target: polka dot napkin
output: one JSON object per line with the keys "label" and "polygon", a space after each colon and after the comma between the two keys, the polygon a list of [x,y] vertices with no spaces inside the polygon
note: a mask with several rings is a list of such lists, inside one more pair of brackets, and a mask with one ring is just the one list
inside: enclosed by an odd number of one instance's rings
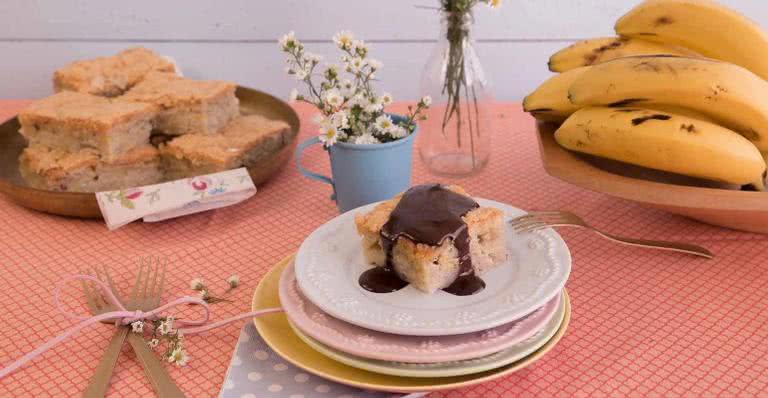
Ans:
{"label": "polka dot napkin", "polygon": [[260,337],[253,324],[249,323],[241,331],[219,398],[255,398],[259,397],[296,398],[324,397],[333,398],[380,398],[389,397],[412,398],[424,396],[423,394],[413,394],[405,396],[396,394],[361,390],[326,380],[308,373],[286,362],[278,355],[272,351]]}

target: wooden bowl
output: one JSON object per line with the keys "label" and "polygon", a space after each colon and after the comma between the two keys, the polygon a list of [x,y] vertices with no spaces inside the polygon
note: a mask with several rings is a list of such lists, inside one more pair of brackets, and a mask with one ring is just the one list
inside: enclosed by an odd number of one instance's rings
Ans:
{"label": "wooden bowl", "polygon": [[731,186],[643,168],[571,152],[558,145],[553,136],[558,126],[550,123],[539,122],[537,126],[539,145],[544,168],[549,175],[585,189],[633,201],[651,207],[692,218],[710,224],[745,231],[761,233],[768,233],[768,193],[744,191],[737,186]]}
{"label": "wooden bowl", "polygon": [[[19,132],[19,121],[14,117],[0,125],[0,193],[21,206],[57,215],[85,218],[102,218],[94,193],[59,192],[42,190],[29,187],[19,174],[18,157],[27,144]],[[255,164],[251,164],[246,166],[255,185],[263,184],[281,169],[291,158],[296,145],[300,124],[298,116],[288,104],[275,97],[260,91],[244,87],[238,87],[236,93],[240,101],[241,114],[259,114],[269,118],[287,122],[291,127],[293,136],[289,143]]]}

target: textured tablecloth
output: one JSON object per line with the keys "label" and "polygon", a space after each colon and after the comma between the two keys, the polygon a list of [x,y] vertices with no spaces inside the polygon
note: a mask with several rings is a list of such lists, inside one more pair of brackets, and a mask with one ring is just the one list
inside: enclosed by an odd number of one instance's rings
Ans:
{"label": "textured tablecloth", "polygon": [[[573,253],[573,272],[567,286],[574,306],[570,330],[557,347],[535,365],[503,379],[470,388],[434,394],[449,397],[551,396],[681,396],[706,395],[749,396],[768,394],[768,268],[768,237],[716,228],[567,185],[546,175],[539,159],[533,120],[515,104],[501,104],[497,110],[492,158],[487,170],[470,179],[449,181],[463,185],[471,194],[529,209],[570,209],[608,230],[638,237],[690,241],[708,246],[718,257],[711,261],[614,245],[582,231],[562,231]],[[225,290],[225,278],[236,272],[243,284],[229,296],[234,302],[213,307],[217,319],[249,310],[253,289],[270,266],[297,249],[304,236],[337,214],[327,185],[302,178],[291,164],[243,205],[156,224],[136,223],[110,233],[101,222],[62,218],[27,210],[0,198],[0,363],[5,364],[66,329],[72,323],[54,311],[51,295],[53,283],[85,266],[108,264],[123,285],[130,285],[138,255],[161,255],[172,259],[173,275],[169,278],[166,298],[189,293],[189,280],[200,276],[217,291]],[[75,396],[84,388],[110,335],[107,325],[97,325],[64,343],[0,382],[0,396]],[[192,361],[184,368],[171,368],[170,373],[190,397],[214,396],[219,392],[241,325],[232,325],[205,335],[186,339]],[[109,392],[115,396],[143,396],[152,392],[131,352],[123,352]],[[327,157],[319,148],[306,157],[306,164],[327,172]],[[314,132],[309,108],[299,108],[303,123],[302,140]],[[416,158],[414,183],[436,181]],[[15,114],[24,102],[1,101],[0,118]]]}

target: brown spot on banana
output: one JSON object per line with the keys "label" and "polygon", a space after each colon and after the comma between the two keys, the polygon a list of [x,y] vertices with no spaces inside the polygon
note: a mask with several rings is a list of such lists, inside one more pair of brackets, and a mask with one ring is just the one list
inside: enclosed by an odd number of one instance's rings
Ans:
{"label": "brown spot on banana", "polygon": [[748,139],[749,140],[754,142],[758,142],[762,139],[761,138],[759,133],[753,129],[750,129],[746,130],[742,130],[740,131],[741,135]]}
{"label": "brown spot on banana", "polygon": [[654,25],[658,27],[660,26],[664,26],[673,24],[675,22],[671,17],[665,16],[663,16],[658,18],[654,21]]}
{"label": "brown spot on banana", "polygon": [[647,71],[660,72],[660,67],[657,65],[649,61],[644,61],[640,63],[633,66],[633,69],[641,71]]}
{"label": "brown spot on banana", "polygon": [[638,98],[629,98],[631,99],[626,99],[609,104],[608,107],[617,108],[624,107],[635,104],[648,101],[648,99]]}
{"label": "brown spot on banana", "polygon": [[698,132],[697,131],[696,127],[692,124],[681,124],[680,130],[683,131],[694,134]]}
{"label": "brown spot on banana", "polygon": [[631,120],[633,126],[638,126],[648,121],[653,120],[666,121],[671,119],[672,117],[668,115],[660,114],[655,114],[638,118],[636,118]]}

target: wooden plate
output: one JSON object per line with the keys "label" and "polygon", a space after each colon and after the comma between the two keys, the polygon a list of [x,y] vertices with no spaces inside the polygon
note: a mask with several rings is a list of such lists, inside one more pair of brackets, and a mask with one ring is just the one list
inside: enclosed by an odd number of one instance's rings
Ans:
{"label": "wooden plate", "polygon": [[[563,295],[565,306],[565,313],[560,327],[553,337],[543,346],[533,353],[514,363],[480,373],[461,376],[433,378],[415,378],[386,375],[355,368],[333,360],[314,350],[300,339],[293,331],[284,313],[276,313],[254,318],[254,322],[260,335],[273,350],[287,361],[294,365],[320,377],[343,384],[365,389],[383,391],[408,393],[433,391],[470,386],[506,376],[522,369],[537,361],[552,349],[564,335],[569,325],[571,314],[570,300],[565,289]],[[276,264],[261,280],[254,293],[252,310],[279,307],[279,280],[283,270],[294,259],[292,254]]]}
{"label": "wooden plate", "polygon": [[[102,218],[94,193],[83,193],[46,191],[28,187],[19,174],[18,157],[27,144],[24,139],[18,132],[20,126],[16,117],[0,124],[0,192],[14,202],[25,207],[57,215],[86,218]],[[287,122],[292,127],[293,137],[288,144],[256,164],[248,165],[248,170],[256,186],[262,184],[275,174],[291,159],[296,143],[300,125],[298,116],[288,104],[275,97],[260,91],[244,87],[238,87],[236,93],[240,101],[241,114],[260,114],[266,117]]]}
{"label": "wooden plate", "polygon": [[739,230],[762,233],[768,233],[768,193],[743,191],[738,187],[715,183],[673,174],[660,172],[570,152],[557,144],[553,137],[558,125],[540,122],[537,126],[540,152],[545,170],[550,175],[579,187],[625,199],[711,224]]}

